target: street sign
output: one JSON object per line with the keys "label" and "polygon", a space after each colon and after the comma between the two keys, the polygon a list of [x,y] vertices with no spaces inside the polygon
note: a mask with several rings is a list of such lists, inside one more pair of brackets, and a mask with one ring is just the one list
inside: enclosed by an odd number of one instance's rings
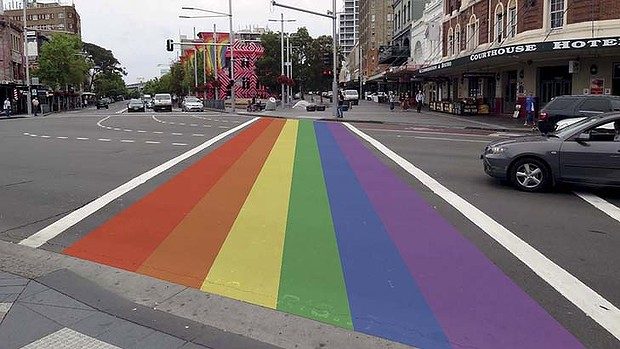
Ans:
{"label": "street sign", "polygon": [[39,85],[40,83],[39,78],[37,77],[32,77],[31,80],[31,85]]}

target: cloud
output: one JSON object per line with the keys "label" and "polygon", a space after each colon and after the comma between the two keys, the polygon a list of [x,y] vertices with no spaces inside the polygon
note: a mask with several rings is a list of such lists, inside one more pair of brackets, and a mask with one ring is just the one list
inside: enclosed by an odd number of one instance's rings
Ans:
{"label": "cloud", "polygon": [[[197,32],[204,31],[212,31],[214,23],[218,26],[218,31],[229,32],[228,18],[216,19],[179,19],[180,14],[201,14],[180,10],[183,6],[203,8],[228,13],[228,0],[74,0],[77,9],[81,16],[83,40],[111,49],[129,74],[125,79],[128,83],[136,82],[140,76],[149,79],[159,75],[159,64],[168,64],[176,58],[176,54],[165,51],[165,40],[168,38],[177,39],[180,33],[191,37],[195,26]],[[330,20],[285,9],[272,7],[270,0],[233,0],[234,28],[262,27],[269,26],[272,30],[279,31],[280,23],[269,23],[268,18],[278,19],[283,12],[286,18],[296,19],[297,22],[287,24],[286,31],[294,31],[299,27],[306,26],[312,36],[331,34],[332,29]],[[319,12],[324,12],[332,8],[331,0],[278,0],[283,4],[310,9]],[[339,7],[342,1],[338,0]]]}

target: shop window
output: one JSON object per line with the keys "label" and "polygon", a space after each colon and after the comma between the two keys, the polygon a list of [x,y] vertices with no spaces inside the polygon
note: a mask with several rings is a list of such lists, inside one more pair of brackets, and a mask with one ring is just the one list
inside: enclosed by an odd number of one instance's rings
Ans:
{"label": "shop window", "polygon": [[550,0],[550,13],[551,29],[563,27],[564,23],[565,13],[565,0]]}
{"label": "shop window", "polygon": [[476,98],[479,94],[480,88],[479,79],[477,78],[469,78],[469,97]]}
{"label": "shop window", "polygon": [[515,0],[511,0],[508,5],[507,18],[508,23],[507,24],[507,37],[512,38],[516,37],[517,31],[517,1]]}
{"label": "shop window", "polygon": [[469,22],[467,26],[467,32],[466,45],[467,49],[471,51],[475,50],[478,46],[479,41],[479,36],[478,32],[479,28],[479,21],[474,14],[472,15]]}
{"label": "shop window", "polygon": [[498,4],[495,10],[495,36],[496,42],[501,43],[503,39],[504,31],[504,19],[503,6],[500,2],[500,4]]}

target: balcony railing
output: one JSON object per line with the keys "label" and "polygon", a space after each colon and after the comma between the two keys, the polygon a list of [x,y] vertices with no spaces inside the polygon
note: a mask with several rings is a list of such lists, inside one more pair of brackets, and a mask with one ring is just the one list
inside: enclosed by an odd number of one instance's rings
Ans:
{"label": "balcony railing", "polygon": [[407,60],[410,56],[410,48],[407,46],[402,47],[400,46],[381,46],[379,49],[379,64],[388,64],[397,65],[401,64]]}

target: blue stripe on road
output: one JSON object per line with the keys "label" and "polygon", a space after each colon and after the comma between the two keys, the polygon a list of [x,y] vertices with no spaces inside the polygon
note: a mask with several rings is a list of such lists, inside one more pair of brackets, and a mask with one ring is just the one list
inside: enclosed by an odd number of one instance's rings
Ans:
{"label": "blue stripe on road", "polygon": [[340,254],[353,321],[354,330],[422,348],[451,348],[445,335],[404,263],[343,154],[325,123],[315,123],[317,137]]}

